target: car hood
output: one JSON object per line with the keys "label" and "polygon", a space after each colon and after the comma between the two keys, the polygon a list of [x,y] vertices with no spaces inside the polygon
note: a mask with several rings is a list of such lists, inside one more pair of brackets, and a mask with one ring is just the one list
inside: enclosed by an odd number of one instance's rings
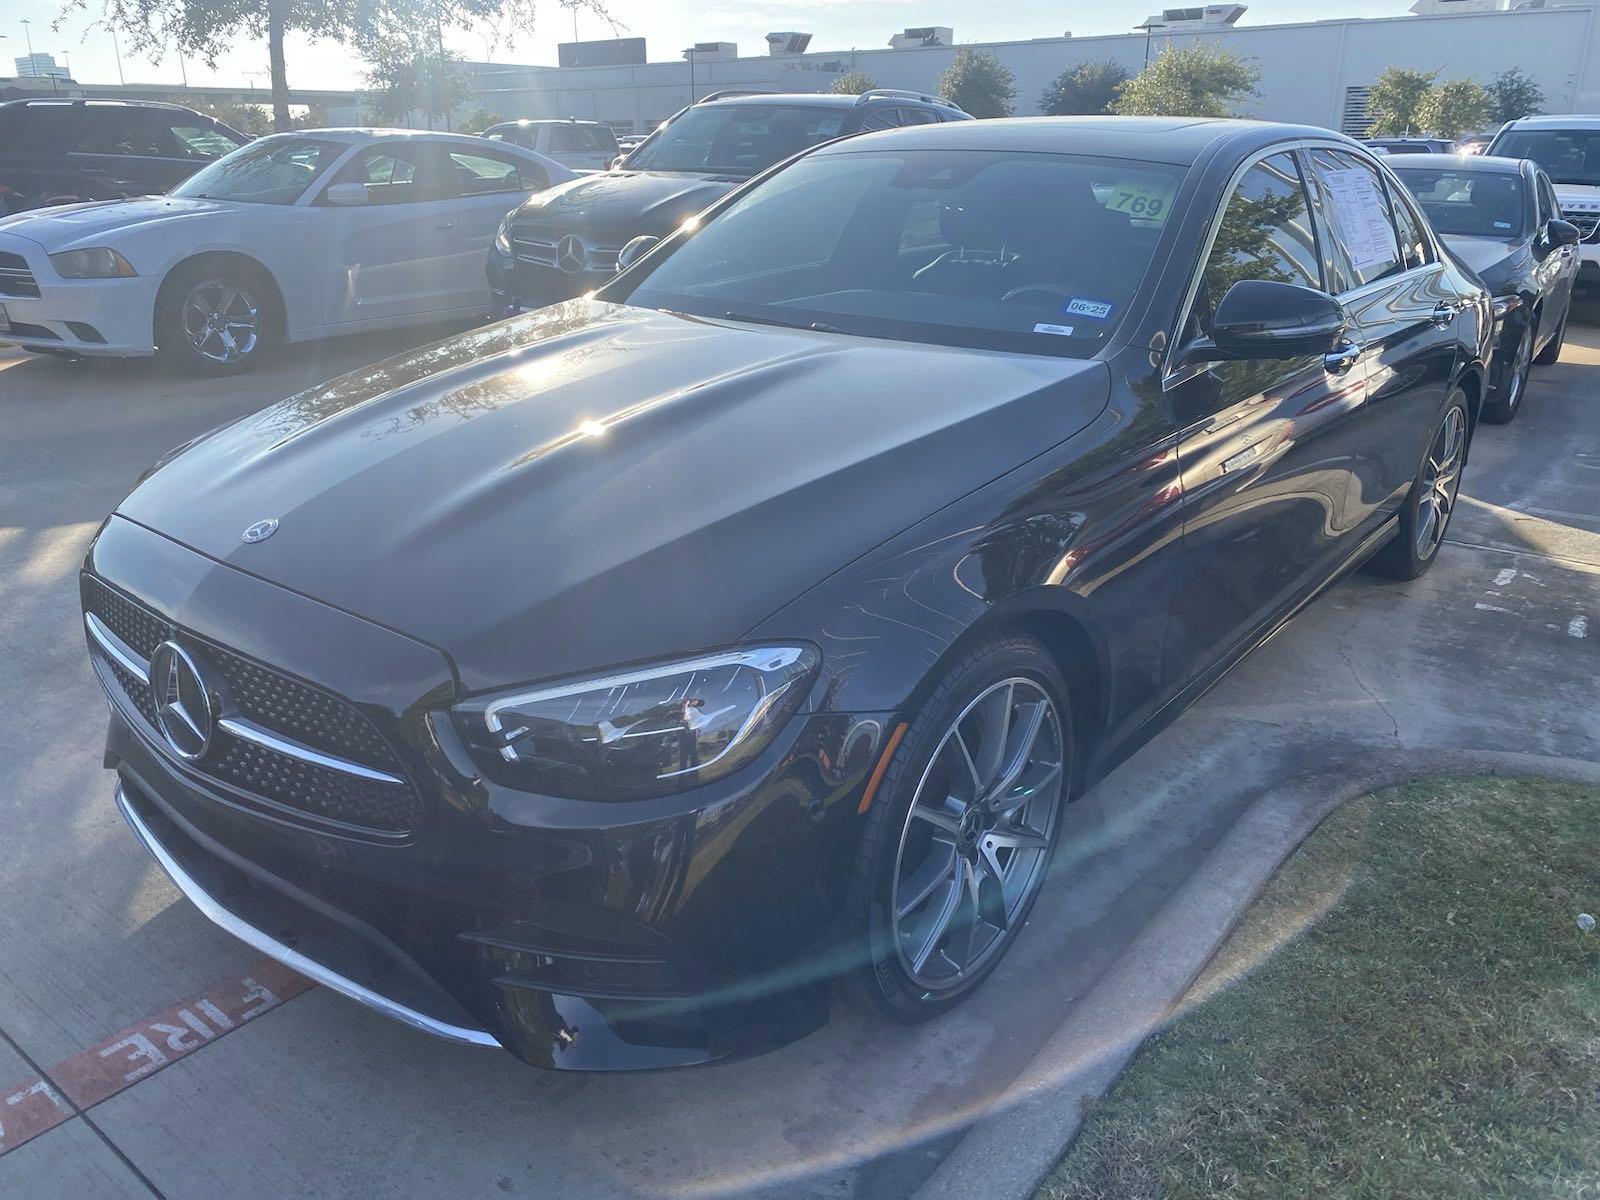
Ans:
{"label": "car hood", "polygon": [[142,198],[88,202],[28,211],[0,218],[0,230],[28,238],[52,252],[78,245],[99,244],[106,234],[127,232],[134,229],[229,208],[223,202],[197,198],[180,198],[156,195]]}
{"label": "car hood", "polygon": [[[822,579],[929,514],[1083,429],[1106,405],[1109,373],[1101,362],[955,349],[725,323],[578,299],[360,370],[223,428],[159,467],[121,504],[119,513],[216,559],[438,646],[451,656],[468,691],[728,644]],[[268,539],[245,545],[245,527],[271,517],[280,524]]]}
{"label": "car hood", "polygon": [[564,231],[615,230],[629,237],[645,234],[663,236],[731,190],[742,180],[728,177],[633,171],[611,171],[579,177],[536,194],[518,210],[518,219],[558,226]]}
{"label": "car hood", "polygon": [[1492,238],[1456,235],[1443,235],[1443,240],[1455,256],[1492,287],[1505,279],[1508,273],[1504,268],[1509,265],[1508,261],[1517,258],[1525,245],[1518,239],[1507,240]]}

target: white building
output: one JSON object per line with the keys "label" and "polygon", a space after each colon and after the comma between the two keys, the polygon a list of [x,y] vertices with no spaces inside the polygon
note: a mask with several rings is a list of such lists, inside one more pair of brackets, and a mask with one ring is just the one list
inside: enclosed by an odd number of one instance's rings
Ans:
{"label": "white building", "polygon": [[[1086,61],[1110,59],[1134,73],[1165,47],[1205,42],[1226,47],[1254,61],[1261,71],[1260,96],[1242,108],[1245,115],[1365,132],[1366,90],[1389,65],[1440,72],[1440,79],[1469,78],[1485,83],[1508,68],[1521,67],[1543,88],[1548,112],[1600,112],[1600,29],[1594,4],[1506,9],[1502,0],[1425,0],[1426,14],[1288,24],[1237,24],[1243,6],[1229,4],[1166,11],[1132,34],[1089,37],[1053,37],[978,45],[1000,57],[1017,78],[1016,114],[1038,114],[1040,94],[1060,71]],[[622,132],[647,130],[691,100],[691,62],[678,60],[624,66],[573,68],[472,64],[474,98],[463,105],[463,114],[480,105],[506,118],[562,116],[606,120]],[[956,52],[953,31],[942,26],[896,32],[894,49],[784,53],[804,35],[785,33],[771,42],[775,53],[759,57],[701,59],[693,64],[693,95],[737,87],[768,91],[825,91],[840,74],[861,70],[881,86],[932,92]]]}
{"label": "white building", "polygon": [[56,64],[52,54],[46,53],[35,53],[17,57],[14,60],[17,78],[54,78],[64,80],[71,79],[68,70]]}

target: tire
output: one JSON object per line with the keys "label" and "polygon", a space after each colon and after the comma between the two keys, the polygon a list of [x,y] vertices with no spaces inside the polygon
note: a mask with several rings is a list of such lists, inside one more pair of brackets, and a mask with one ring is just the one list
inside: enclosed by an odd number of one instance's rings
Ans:
{"label": "tire", "polygon": [[1553,336],[1532,360],[1534,365],[1543,366],[1553,365],[1558,361],[1562,350],[1568,321],[1570,317],[1570,299],[1569,310],[1563,317],[1560,325]]}
{"label": "tire", "polygon": [[252,369],[267,355],[277,338],[277,292],[266,272],[236,263],[215,263],[202,260],[180,266],[166,278],[158,296],[155,326],[158,353],[166,362],[189,372],[213,375],[233,374]]}
{"label": "tire", "polygon": [[[958,1005],[986,979],[1015,941],[1042,886],[1059,837],[1071,774],[1072,732],[1066,686],[1053,659],[1039,642],[1023,634],[998,633],[976,644],[945,668],[891,758],[867,819],[846,906],[846,935],[852,947],[865,947],[866,963],[852,977],[877,1009],[903,1023],[930,1019]],[[1009,739],[1003,744],[994,735],[1002,710],[1008,715]],[[1005,785],[1009,767],[1032,786],[1023,794],[1015,777]]]}
{"label": "tire", "polygon": [[1513,420],[1521,408],[1534,358],[1533,353],[1537,318],[1535,317],[1524,329],[1507,371],[1505,381],[1494,400],[1485,404],[1481,415],[1485,422],[1500,425],[1506,424]]}
{"label": "tire", "polygon": [[1367,564],[1372,573],[1395,580],[1413,580],[1424,574],[1436,559],[1456,504],[1470,436],[1470,420],[1464,393],[1458,388],[1451,393],[1401,511],[1398,532]]}

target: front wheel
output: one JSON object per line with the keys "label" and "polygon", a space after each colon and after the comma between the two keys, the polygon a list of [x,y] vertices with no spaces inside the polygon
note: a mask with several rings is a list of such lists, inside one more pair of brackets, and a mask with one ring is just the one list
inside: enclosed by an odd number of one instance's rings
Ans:
{"label": "front wheel", "polygon": [[1444,539],[1458,496],[1468,443],[1469,420],[1465,395],[1459,388],[1452,391],[1418,473],[1402,507],[1397,534],[1368,562],[1372,572],[1392,579],[1407,580],[1418,578],[1432,566]]}
{"label": "front wheel", "polygon": [[231,265],[210,266],[202,263],[179,268],[165,283],[159,296],[156,317],[157,347],[163,358],[185,369],[204,374],[226,374],[252,369],[266,354],[273,335],[270,286],[257,273]]}
{"label": "front wheel", "polygon": [[1513,420],[1520,410],[1534,357],[1533,352],[1537,318],[1535,314],[1523,331],[1507,371],[1506,379],[1497,397],[1483,407],[1482,418],[1486,423],[1505,424]]}
{"label": "front wheel", "polygon": [[905,1023],[926,1020],[957,1005],[984,981],[1016,939],[1042,886],[1058,835],[1068,788],[1071,737],[1065,685],[1047,650],[1030,636],[998,634],[970,650],[941,677],[892,758],[869,816],[848,906],[855,938],[867,948],[868,964],[858,975],[874,1005]]}

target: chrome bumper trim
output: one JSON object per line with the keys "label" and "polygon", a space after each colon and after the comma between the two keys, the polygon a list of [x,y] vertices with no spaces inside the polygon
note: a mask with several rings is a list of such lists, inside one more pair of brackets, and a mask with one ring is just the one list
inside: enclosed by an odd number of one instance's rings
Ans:
{"label": "chrome bumper trim", "polygon": [[498,1048],[501,1043],[485,1030],[442,1022],[385,997],[311,959],[237,917],[212,896],[176,862],[134,810],[120,781],[116,789],[116,802],[126,822],[176,886],[209,919],[235,937],[312,980],[361,1003],[390,1018],[451,1042]]}

